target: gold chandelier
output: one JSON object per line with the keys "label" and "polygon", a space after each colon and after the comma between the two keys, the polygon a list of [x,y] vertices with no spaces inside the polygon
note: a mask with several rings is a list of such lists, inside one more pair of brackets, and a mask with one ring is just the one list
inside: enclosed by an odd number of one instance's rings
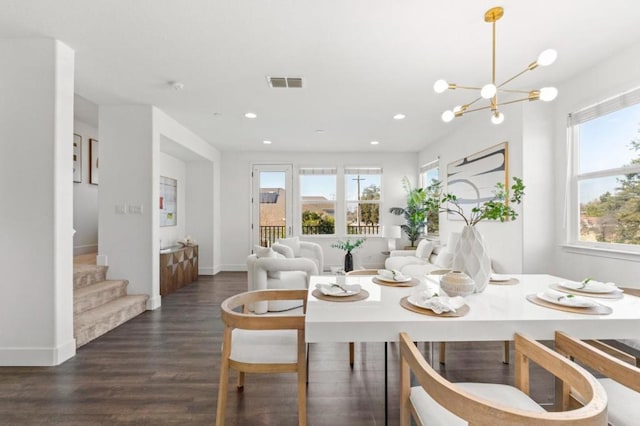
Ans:
{"label": "gold chandelier", "polygon": [[[496,22],[504,15],[503,7],[495,7],[488,10],[484,16],[485,22],[492,24],[492,77],[491,82],[481,87],[464,86],[450,83],[442,79],[435,82],[433,90],[437,93],[442,93],[448,89],[452,90],[461,89],[480,91],[480,96],[471,102],[463,105],[459,105],[450,110],[444,111],[441,117],[444,122],[450,122],[456,117],[460,117],[466,113],[484,110],[491,110],[491,122],[498,125],[504,121],[504,116],[498,107],[519,102],[540,100],[549,102],[556,98],[558,91],[553,87],[545,87],[535,90],[521,90],[507,89],[503,87],[527,72],[535,69],[539,66],[549,66],[557,59],[557,52],[552,49],[545,50],[538,56],[537,60],[531,63],[521,72],[499,84],[496,84]],[[498,102],[498,93],[510,95],[523,95],[525,97]],[[486,106],[471,108],[474,104],[484,99],[489,100],[490,104]]]}

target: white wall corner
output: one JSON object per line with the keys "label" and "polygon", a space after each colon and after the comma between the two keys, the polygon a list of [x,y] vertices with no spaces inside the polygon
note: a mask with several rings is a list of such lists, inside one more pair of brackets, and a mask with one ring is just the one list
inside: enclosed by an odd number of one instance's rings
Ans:
{"label": "white wall corner", "polygon": [[157,295],[159,296],[151,297],[147,300],[147,310],[155,310],[161,307],[161,296]]}

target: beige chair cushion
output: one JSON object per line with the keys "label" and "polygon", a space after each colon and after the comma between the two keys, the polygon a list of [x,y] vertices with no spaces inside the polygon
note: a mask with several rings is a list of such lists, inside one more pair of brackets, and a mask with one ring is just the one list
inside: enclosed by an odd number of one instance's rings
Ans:
{"label": "beige chair cushion", "polygon": [[[468,392],[485,399],[519,409],[535,412],[545,412],[545,410],[527,395],[516,388],[512,386],[500,384],[474,383],[455,383],[455,385]],[[423,424],[431,426],[464,426],[469,424],[466,421],[455,415],[440,405],[428,395],[422,387],[411,387],[410,399],[415,408],[419,418]]]}
{"label": "beige chair cushion", "polygon": [[297,362],[297,330],[252,330],[234,329],[232,332],[232,341],[230,359],[237,362],[252,363],[271,363],[280,364]]}
{"label": "beige chair cushion", "polygon": [[610,425],[615,426],[637,426],[640,421],[640,393],[637,392],[609,378],[598,379],[604,388],[608,398],[608,420]]}

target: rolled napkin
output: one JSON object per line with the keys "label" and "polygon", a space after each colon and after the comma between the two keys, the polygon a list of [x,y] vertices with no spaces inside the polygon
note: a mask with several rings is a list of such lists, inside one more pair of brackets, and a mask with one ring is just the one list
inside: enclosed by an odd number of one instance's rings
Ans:
{"label": "rolled napkin", "polygon": [[597,303],[587,298],[561,292],[548,288],[544,292],[537,294],[541,299],[546,300],[550,302],[575,307],[592,307],[597,305]]}
{"label": "rolled napkin", "polygon": [[436,285],[427,281],[426,286],[421,286],[413,292],[409,299],[409,302],[420,307],[429,309],[438,314],[449,312],[453,312],[465,305],[465,300],[462,296],[450,297],[441,289]]}
{"label": "rolled napkin", "polygon": [[609,282],[602,282],[586,279],[581,282],[565,281],[557,284],[565,288],[570,289],[586,292],[599,293],[603,293],[620,292],[621,290],[617,287],[615,283]]}
{"label": "rolled napkin", "polygon": [[385,279],[387,279],[397,281],[405,281],[410,277],[408,277],[404,275],[399,271],[394,269],[389,270],[385,269],[381,269],[377,271],[379,276]]}
{"label": "rolled napkin", "polygon": [[334,296],[345,296],[358,294],[361,290],[361,286],[358,284],[349,285],[345,284],[341,285],[334,283],[317,283],[316,287],[323,295]]}

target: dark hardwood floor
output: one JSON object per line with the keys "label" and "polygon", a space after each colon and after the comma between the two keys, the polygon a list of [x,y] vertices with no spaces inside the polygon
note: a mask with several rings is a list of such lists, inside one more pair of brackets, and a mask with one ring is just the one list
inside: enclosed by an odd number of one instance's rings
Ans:
{"label": "dark hardwood floor", "polygon": [[[148,311],[81,348],[75,357],[56,367],[37,368],[0,367],[0,425],[97,425],[140,424],[213,425],[215,421],[222,327],[219,306],[226,297],[246,290],[246,273],[226,272],[212,277],[206,277],[162,299],[162,307],[155,311]],[[354,370],[349,369],[347,344],[313,344],[310,349],[310,371],[308,393],[308,424],[313,425],[384,425],[384,360],[383,343],[357,343],[356,362]],[[235,373],[231,375],[227,408],[227,425],[297,425],[295,375],[247,375],[243,394],[235,391]],[[502,342],[484,343],[451,343],[447,345],[447,365],[439,367],[443,375],[454,381],[484,381],[512,383],[513,367],[501,363]],[[389,353],[390,426],[398,424],[398,360],[397,345],[391,343]],[[553,398],[553,380],[549,375],[533,373],[532,395],[536,400],[551,402]],[[428,357],[432,352],[427,344],[419,344]]]}

